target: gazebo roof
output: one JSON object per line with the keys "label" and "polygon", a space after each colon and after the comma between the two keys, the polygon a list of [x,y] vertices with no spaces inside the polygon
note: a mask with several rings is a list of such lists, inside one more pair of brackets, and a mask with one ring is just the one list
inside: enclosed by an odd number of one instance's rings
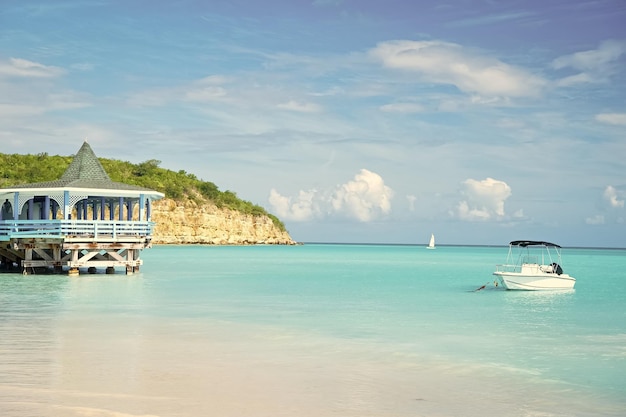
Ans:
{"label": "gazebo roof", "polygon": [[62,176],[60,181],[64,181],[71,182],[83,180],[94,181],[111,181],[108,175],[97,158],[95,154],[87,142],[85,141]]}
{"label": "gazebo roof", "polygon": [[111,191],[123,191],[125,195],[129,192],[146,193],[161,198],[163,194],[147,188],[112,181],[106,172],[88,143],[85,141],[62,176],[59,180],[18,185],[7,187],[3,190],[48,189],[74,189],[107,190],[109,195]]}

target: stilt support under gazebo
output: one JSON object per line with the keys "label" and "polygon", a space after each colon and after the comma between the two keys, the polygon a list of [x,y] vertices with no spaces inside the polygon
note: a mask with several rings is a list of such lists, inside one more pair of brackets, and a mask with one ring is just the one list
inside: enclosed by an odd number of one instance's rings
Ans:
{"label": "stilt support under gazebo", "polygon": [[24,274],[34,274],[36,269],[52,269],[57,273],[66,268],[69,275],[78,275],[81,269],[86,269],[88,273],[95,274],[98,268],[104,268],[107,274],[115,274],[115,267],[123,267],[128,275],[138,273],[141,264],[140,251],[149,246],[149,241],[144,237],[130,237],[121,239],[117,236],[116,241],[107,240],[103,241],[95,241],[91,238],[83,238],[71,237],[54,239],[48,238],[14,238],[5,245],[0,245],[0,256],[13,261],[21,266]]}

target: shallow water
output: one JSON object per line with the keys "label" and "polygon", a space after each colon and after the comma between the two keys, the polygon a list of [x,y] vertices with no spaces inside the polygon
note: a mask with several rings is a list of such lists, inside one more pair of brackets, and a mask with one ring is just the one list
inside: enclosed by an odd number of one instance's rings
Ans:
{"label": "shallow water", "polygon": [[[144,252],[142,272],[133,276],[96,274],[71,278],[64,275],[34,275],[0,274],[0,415],[15,416],[315,416],[622,416],[626,408],[626,250],[564,249],[564,270],[577,278],[575,291],[547,293],[505,291],[492,285],[494,265],[503,262],[507,248],[439,247],[434,251],[412,246],[340,245],[306,245],[289,247],[158,246]],[[473,291],[486,283],[485,290]]]}

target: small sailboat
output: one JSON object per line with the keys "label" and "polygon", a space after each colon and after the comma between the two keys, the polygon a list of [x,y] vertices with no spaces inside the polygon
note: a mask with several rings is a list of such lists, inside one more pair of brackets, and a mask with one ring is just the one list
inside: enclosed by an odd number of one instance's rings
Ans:
{"label": "small sailboat", "polygon": [[435,239],[434,234],[431,234],[430,240],[428,245],[427,248],[428,249],[435,249]]}

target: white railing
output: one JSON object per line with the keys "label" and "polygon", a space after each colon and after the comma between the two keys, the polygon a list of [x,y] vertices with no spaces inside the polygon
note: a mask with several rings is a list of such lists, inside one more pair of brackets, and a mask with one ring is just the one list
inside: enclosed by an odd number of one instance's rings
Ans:
{"label": "white railing", "polygon": [[151,236],[155,222],[141,221],[114,221],[92,220],[0,220],[0,240],[8,240],[12,238],[27,237],[59,237],[80,236],[115,238],[126,236]]}

